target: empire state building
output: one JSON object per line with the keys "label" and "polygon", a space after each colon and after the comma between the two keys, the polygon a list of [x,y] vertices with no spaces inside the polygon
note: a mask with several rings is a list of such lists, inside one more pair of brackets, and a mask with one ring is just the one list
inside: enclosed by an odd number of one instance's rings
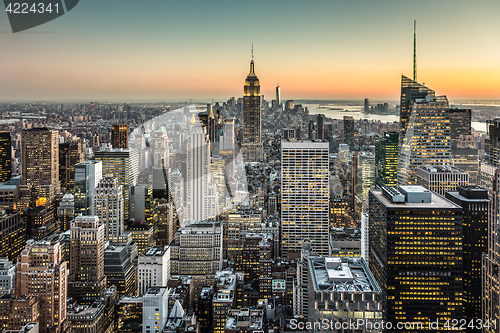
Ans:
{"label": "empire state building", "polygon": [[254,69],[253,50],[252,51],[252,59],[250,65],[250,72],[245,81],[244,90],[244,102],[243,117],[244,122],[243,145],[243,151],[246,162],[252,162],[261,161],[263,158],[263,150],[261,138],[261,112],[260,89],[260,83],[258,78],[255,73]]}

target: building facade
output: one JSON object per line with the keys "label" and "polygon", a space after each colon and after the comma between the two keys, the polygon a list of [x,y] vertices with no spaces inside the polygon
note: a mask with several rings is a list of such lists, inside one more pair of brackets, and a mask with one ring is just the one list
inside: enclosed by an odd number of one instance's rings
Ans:
{"label": "building facade", "polygon": [[69,291],[69,295],[82,304],[92,304],[97,299],[101,297],[106,289],[106,277],[104,272],[105,229],[104,225],[97,216],[85,216],[79,215],[71,222],[70,233],[70,266],[68,282]]}
{"label": "building facade", "polygon": [[446,320],[463,319],[463,303],[462,299],[463,285],[462,279],[463,275],[462,224],[462,208],[439,195],[420,186],[401,186],[399,187],[385,187],[380,190],[371,189],[369,195],[369,232],[370,268],[383,293],[383,319],[394,323],[400,321],[419,323],[424,327],[411,331],[416,332],[428,331],[428,322],[439,320],[439,329],[444,329]]}
{"label": "building facade", "polygon": [[376,180],[375,182],[377,186],[397,186],[398,151],[399,147],[399,133],[395,132],[384,132],[383,136],[376,141],[375,148],[375,160]]}
{"label": "building facade", "polygon": [[261,126],[261,105],[260,82],[255,73],[253,54],[250,66],[250,72],[245,81],[243,103],[243,124],[244,128],[243,135],[243,142],[242,146],[245,162],[256,162],[262,160],[263,156],[263,151],[261,134],[262,130]]}
{"label": "building facade", "polygon": [[320,255],[328,256],[329,199],[329,151],[328,142],[317,142],[291,140],[282,142],[281,191],[282,226],[282,253],[284,257],[288,251],[300,250],[304,239],[310,239],[314,251]]}

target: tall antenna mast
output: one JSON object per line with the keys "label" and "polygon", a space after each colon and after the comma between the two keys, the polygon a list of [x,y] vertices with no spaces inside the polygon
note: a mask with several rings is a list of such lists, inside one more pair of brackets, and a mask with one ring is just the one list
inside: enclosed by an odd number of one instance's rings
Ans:
{"label": "tall antenna mast", "polygon": [[253,42],[252,44],[252,60],[254,60],[254,56],[253,47]]}
{"label": "tall antenna mast", "polygon": [[416,82],[417,78],[416,60],[416,20],[414,20],[414,40],[413,57],[413,81]]}

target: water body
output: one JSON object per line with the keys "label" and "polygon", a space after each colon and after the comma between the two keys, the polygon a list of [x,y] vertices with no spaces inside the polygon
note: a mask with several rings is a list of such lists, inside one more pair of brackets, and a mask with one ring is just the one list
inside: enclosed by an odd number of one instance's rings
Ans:
{"label": "water body", "polygon": [[[364,106],[339,105],[335,105],[325,106],[320,107],[320,104],[303,104],[303,107],[307,107],[311,115],[323,113],[326,117],[334,119],[343,119],[344,116],[351,116],[355,119],[364,119],[385,122],[399,122],[399,115],[392,115],[366,114],[362,111]],[[486,132],[486,122],[472,122],[472,128],[477,131],[481,131]],[[330,108],[334,108],[336,110],[331,110]]]}

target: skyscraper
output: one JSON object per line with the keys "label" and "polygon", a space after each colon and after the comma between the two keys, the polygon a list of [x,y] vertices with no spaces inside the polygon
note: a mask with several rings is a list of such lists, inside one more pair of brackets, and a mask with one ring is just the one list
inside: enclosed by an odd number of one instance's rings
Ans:
{"label": "skyscraper", "polygon": [[357,158],[358,166],[357,170],[358,174],[358,192],[354,194],[360,196],[365,203],[367,201],[368,193],[371,187],[375,185],[375,157],[372,153],[362,152],[358,154],[358,160]]}
{"label": "skyscraper", "polygon": [[478,185],[487,190],[489,195],[490,201],[489,210],[490,214],[488,224],[488,252],[483,254],[481,276],[482,274],[482,306],[483,320],[489,327],[484,326],[484,331],[488,333],[493,333],[498,331],[498,325],[492,325],[493,321],[500,322],[500,231],[498,223],[499,217],[499,188],[500,170],[499,166],[500,158],[500,119],[496,119],[487,121],[487,126],[488,134],[485,144],[485,152],[484,161],[479,164],[478,181]]}
{"label": "skyscraper", "polygon": [[200,221],[208,218],[209,196],[210,172],[210,145],[207,141],[203,128],[197,125],[191,125],[189,133],[187,152],[187,160],[186,167],[187,171],[186,206],[186,219]]}
{"label": "skyscraper", "polygon": [[250,65],[250,72],[245,81],[244,90],[244,98],[243,121],[244,128],[243,137],[243,150],[246,163],[247,162],[253,162],[262,160],[263,156],[263,150],[261,138],[261,112],[260,89],[260,83],[258,78],[255,73],[253,55],[253,46],[252,49],[252,59]]}
{"label": "skyscraper", "polygon": [[463,278],[464,290],[463,296],[464,304],[464,315],[467,320],[473,320],[481,318],[482,296],[481,270],[483,253],[486,253],[488,249],[488,233],[489,201],[488,194],[486,190],[476,186],[459,186],[456,192],[446,192],[446,198],[461,206],[463,211],[463,270],[464,274]]}
{"label": "skyscraper", "polygon": [[75,216],[81,214],[85,216],[91,215],[93,214],[92,207],[93,207],[92,202],[93,195],[97,186],[102,178],[102,162],[100,161],[91,160],[82,162],[75,165],[74,190],[74,212]]}
{"label": "skyscraper", "polygon": [[11,177],[12,169],[12,153],[11,136],[10,132],[6,131],[0,131],[0,182],[8,181]]}
{"label": "skyscraper", "polygon": [[450,132],[452,144],[452,148],[456,148],[458,144],[461,135],[467,135],[471,133],[471,109],[457,109],[449,108],[450,128]]}
{"label": "skyscraper", "polygon": [[97,216],[85,216],[79,215],[71,222],[70,233],[70,267],[68,279],[69,295],[82,304],[92,304],[97,299],[101,297],[106,289],[106,277],[104,273],[105,228],[104,225]]}
{"label": "skyscraper", "polygon": [[151,185],[147,184],[142,184],[131,187],[131,217],[136,220],[143,221],[147,224],[153,227],[154,240],[158,239],[158,204],[157,200],[153,196],[153,189]]}
{"label": "skyscraper", "polygon": [[280,106],[281,102],[281,93],[279,83],[278,86],[276,88],[276,103],[278,107]]}
{"label": "skyscraper", "polygon": [[344,143],[349,145],[350,150],[352,151],[354,147],[354,118],[351,116],[344,116],[343,120],[344,130]]}
{"label": "skyscraper", "polygon": [[105,232],[105,240],[115,240],[123,234],[124,230],[124,199],[122,193],[122,186],[118,184],[118,179],[111,177],[104,177],[99,183],[93,196],[93,214],[99,217],[100,221],[104,224]]}
{"label": "skyscraper", "polygon": [[114,124],[116,125],[112,125],[112,137],[111,141],[113,149],[114,148],[122,148],[126,149],[129,148],[129,126],[126,124]]}
{"label": "skyscraper", "polygon": [[479,157],[479,153],[474,135],[470,134],[468,135],[460,135],[457,146],[458,147],[452,148],[452,151],[454,166],[465,171],[469,174],[469,184],[474,185],[478,184]]}
{"label": "skyscraper", "polygon": [[492,120],[487,120],[487,131],[488,135],[485,142],[485,154],[484,158],[486,162],[490,165],[498,167],[500,163],[500,117]]}
{"label": "skyscraper", "polygon": [[137,149],[125,149],[120,148],[116,149],[105,149],[95,152],[95,160],[102,161],[102,166],[103,174],[107,175],[111,174],[118,179],[118,185],[122,186],[124,202],[124,208],[125,220],[129,220],[130,208],[129,204],[130,192],[130,188],[137,184],[139,156]]}
{"label": "skyscraper", "polygon": [[318,114],[317,117],[317,130],[316,128],[317,135],[317,139],[321,139],[321,140],[325,139],[324,130],[324,115],[320,114]]}
{"label": "skyscraper", "polygon": [[62,259],[61,246],[58,234],[46,240],[38,241],[34,242],[30,240],[26,247],[21,253],[16,265],[16,286],[15,290],[17,296],[27,295],[38,296],[40,317],[39,316],[40,333],[59,333],[66,332],[68,328],[66,317],[67,281],[67,271],[66,262]]}
{"label": "skyscraper", "polygon": [[367,97],[364,101],[364,112],[367,113],[369,112],[369,100]]}
{"label": "skyscraper", "polygon": [[395,132],[385,132],[382,137],[376,140],[375,147],[375,159],[376,181],[376,186],[396,186],[397,184],[398,151],[399,143],[399,133]]}
{"label": "skyscraper", "polygon": [[417,184],[422,186],[443,196],[449,191],[457,192],[457,186],[469,185],[469,175],[462,170],[449,166],[441,166],[438,165],[434,166],[422,166],[417,168]]}
{"label": "skyscraper", "polygon": [[408,185],[415,185],[417,181],[416,170],[419,166],[426,165],[452,165],[450,131],[449,108],[449,104],[446,96],[435,96],[433,91],[403,76],[402,81],[400,127],[400,140],[398,174],[398,183]]}
{"label": "skyscraper", "polygon": [[32,199],[36,199],[36,205],[52,205],[56,195],[60,190],[58,154],[58,132],[44,128],[37,128],[22,131],[21,141],[22,149],[21,155],[22,171],[20,188],[21,202],[21,209],[26,208]]}
{"label": "skyscraper", "polygon": [[329,149],[328,142],[318,142],[290,140],[281,142],[282,147],[281,194],[282,220],[282,254],[286,257],[287,251],[301,250],[304,239],[311,239],[312,249],[319,255],[328,256],[329,204]]}
{"label": "skyscraper", "polygon": [[384,321],[397,322],[402,320],[414,323],[422,323],[422,329],[412,329],[411,332],[428,332],[429,322],[439,321],[439,329],[443,330],[446,320],[459,320],[463,317],[462,306],[462,260],[463,256],[462,243],[462,208],[437,194],[419,186],[402,186],[398,187],[384,187],[380,190],[371,189],[369,193],[369,232],[370,268],[383,293],[383,303]]}
{"label": "skyscraper", "polygon": [[405,76],[402,76],[401,86],[400,107],[400,134],[399,132],[400,145],[401,147],[402,141],[405,137],[407,128],[409,122],[413,107],[413,103],[417,100],[425,100],[427,96],[431,97],[435,97],[435,92],[427,87]]}
{"label": "skyscraper", "polygon": [[72,137],[70,141],[65,143],[59,144],[59,171],[61,186],[66,188],[68,192],[73,193],[74,189],[74,177],[75,165],[80,162],[84,161],[84,153],[82,145],[81,139],[76,137]]}

